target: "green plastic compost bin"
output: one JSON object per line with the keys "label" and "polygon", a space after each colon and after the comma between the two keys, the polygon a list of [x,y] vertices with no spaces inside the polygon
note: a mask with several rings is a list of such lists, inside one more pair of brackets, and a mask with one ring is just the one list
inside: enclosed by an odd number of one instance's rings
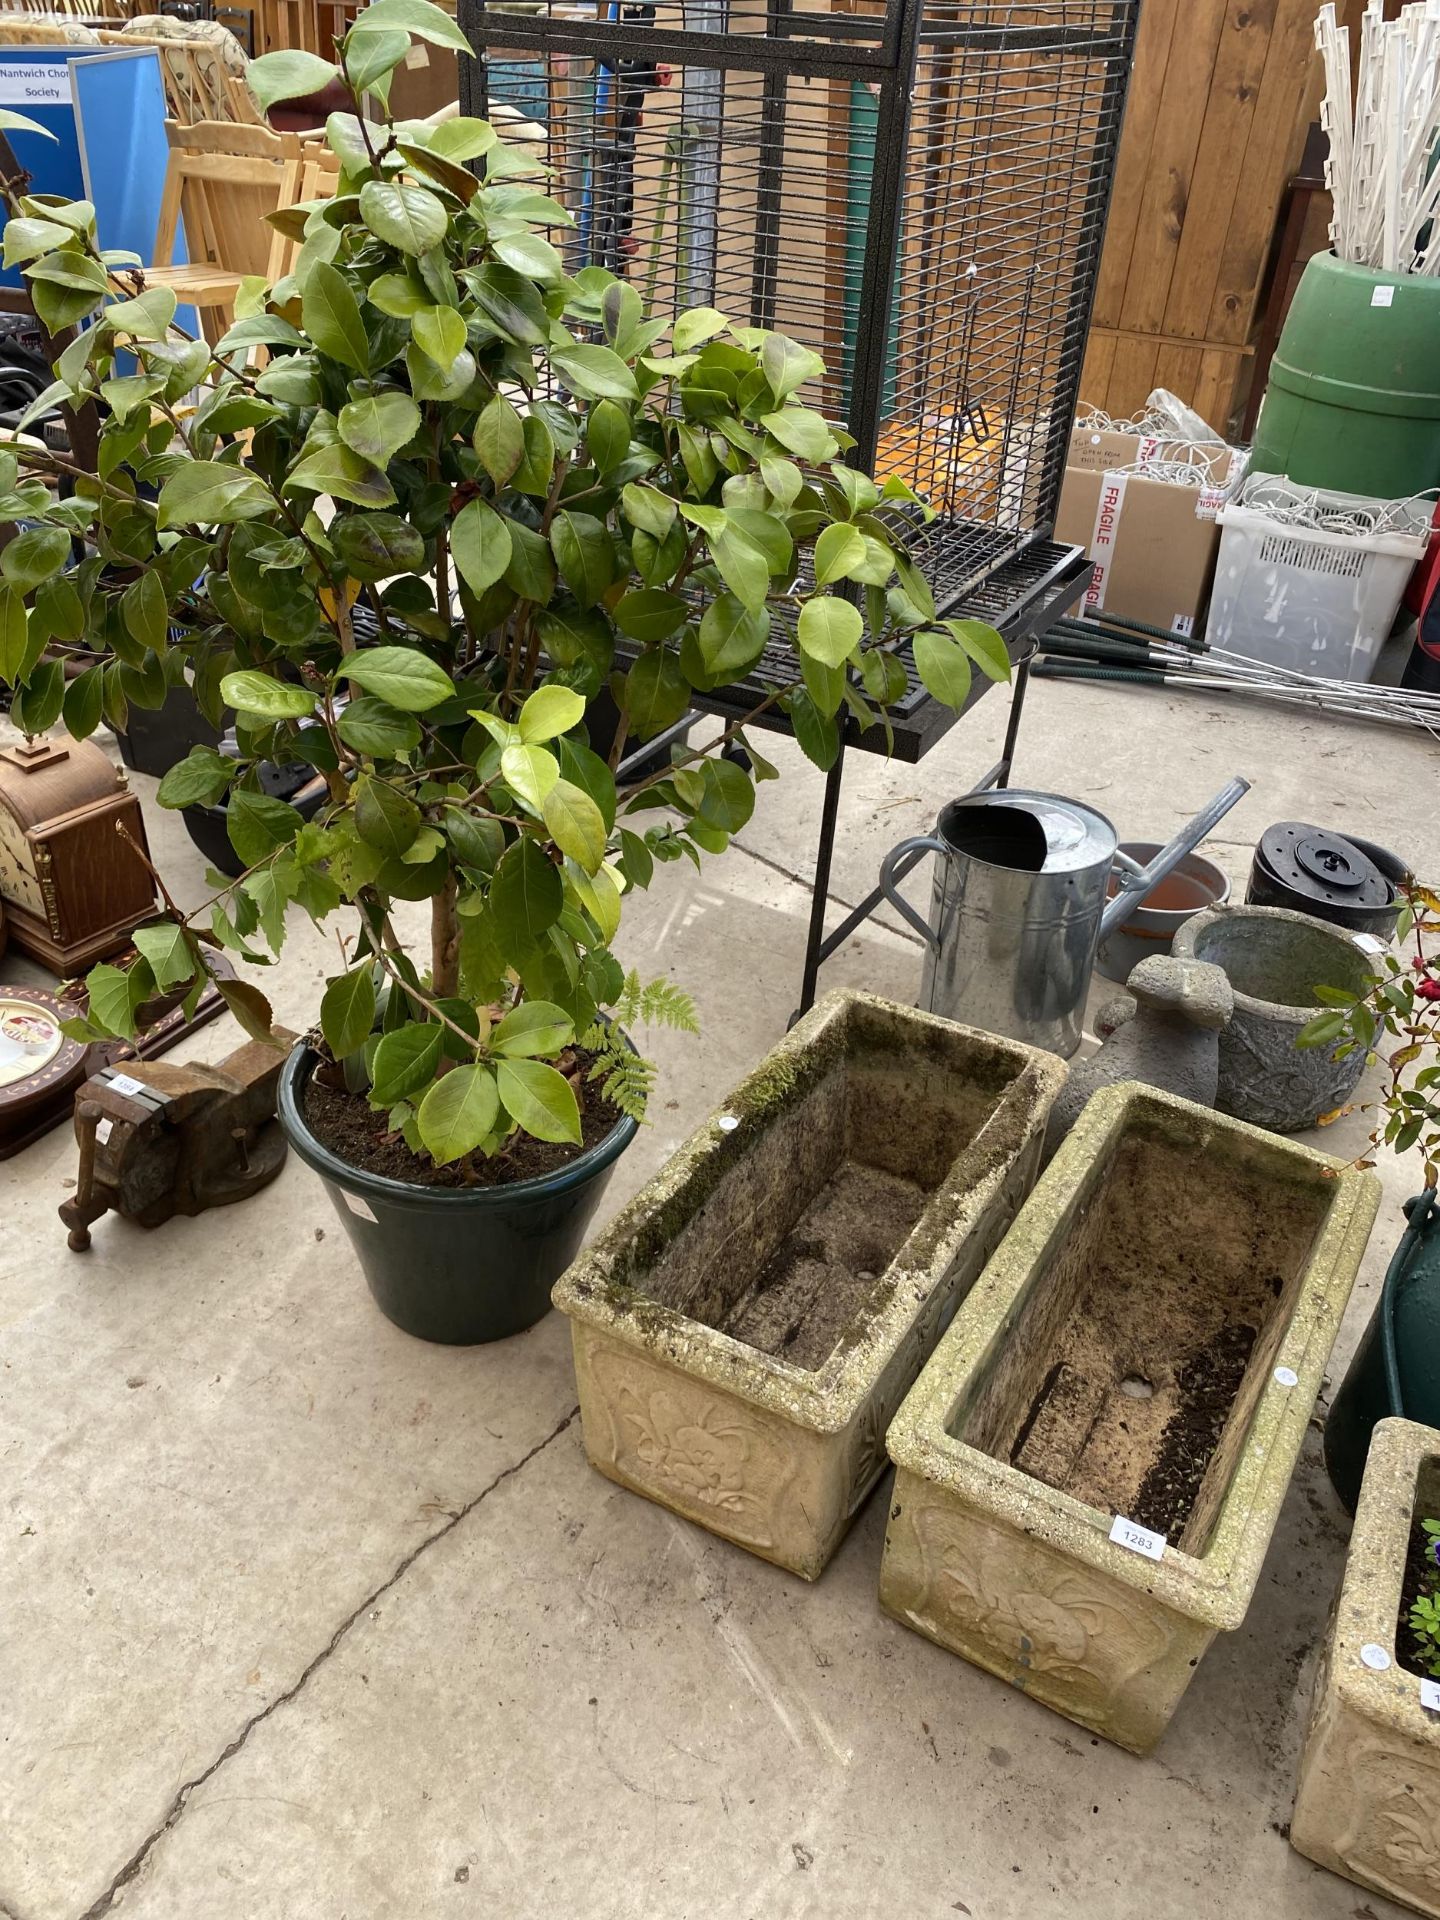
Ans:
{"label": "green plastic compost bin", "polygon": [[1282,473],[1295,483],[1393,499],[1440,485],[1440,279],[1377,271],[1322,254],[1311,258],[1298,286],[1273,359],[1250,462],[1251,471]]}

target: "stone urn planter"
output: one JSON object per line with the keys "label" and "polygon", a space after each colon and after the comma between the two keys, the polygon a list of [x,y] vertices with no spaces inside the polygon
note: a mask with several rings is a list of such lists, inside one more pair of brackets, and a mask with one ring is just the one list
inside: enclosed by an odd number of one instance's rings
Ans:
{"label": "stone urn planter", "polygon": [[1063,1063],[1048,1054],[879,999],[854,993],[828,996],[745,1079],[557,1284],[553,1300],[571,1319],[585,1442],[590,1461],[605,1475],[808,1579],[819,1575],[885,1465],[884,1430],[950,1317],[1011,1222],[1033,1180],[1050,1105],[1064,1077]]}
{"label": "stone urn planter", "polygon": [[1307,915],[1280,908],[1238,905],[1205,910],[1182,924],[1173,939],[1174,956],[1216,964],[1228,975],[1234,995],[1234,1011],[1220,1039],[1217,1105],[1221,1112],[1284,1134],[1304,1130],[1350,1098],[1365,1068],[1363,1049],[1337,1058],[1335,1045],[1297,1050],[1295,1038],[1322,1007],[1314,988],[1329,986],[1361,997],[1368,989],[1373,959],[1349,933]]}
{"label": "stone urn planter", "polygon": [[1399,1419],[1386,1419],[1374,1431],[1341,1588],[1316,1683],[1289,1839],[1297,1851],[1326,1868],[1426,1915],[1440,1916],[1440,1713],[1421,1704],[1421,1677],[1398,1662],[1396,1633],[1413,1519],[1440,1516],[1440,1430]]}
{"label": "stone urn planter", "polygon": [[1095,1094],[956,1318],[888,1432],[888,1451],[898,1467],[881,1574],[881,1604],[899,1620],[1117,1744],[1144,1753],[1158,1740],[1214,1634],[1243,1621],[1379,1201],[1376,1178],[1167,1094],[1128,1083]]}

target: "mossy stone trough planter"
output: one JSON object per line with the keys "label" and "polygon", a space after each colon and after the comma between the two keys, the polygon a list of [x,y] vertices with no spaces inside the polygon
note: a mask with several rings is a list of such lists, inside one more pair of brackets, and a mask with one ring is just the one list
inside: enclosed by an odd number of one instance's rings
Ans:
{"label": "mossy stone trough planter", "polygon": [[885,1465],[884,1430],[954,1310],[1006,1230],[1034,1179],[1047,1117],[1066,1070],[1056,1057],[867,995],[835,994],[820,1002],[735,1090],[558,1283],[553,1300],[571,1319],[586,1450],[601,1473],[807,1579],[818,1576]]}
{"label": "mossy stone trough planter", "polygon": [[1299,1852],[1328,1869],[1429,1916],[1440,1916],[1440,1714],[1421,1705],[1420,1678],[1397,1663],[1396,1630],[1413,1516],[1440,1517],[1440,1430],[1392,1417],[1375,1426],[1341,1588],[1317,1680],[1289,1839]]}
{"label": "mossy stone trough planter", "polygon": [[[898,1467],[881,1574],[881,1604],[899,1620],[1118,1745],[1143,1753],[1157,1742],[1214,1635],[1243,1621],[1379,1201],[1375,1177],[1169,1095],[1128,1083],[1095,1094],[939,1346],[888,1432],[888,1451]],[[1111,1539],[1116,1520],[1140,1522],[1158,1559]]]}

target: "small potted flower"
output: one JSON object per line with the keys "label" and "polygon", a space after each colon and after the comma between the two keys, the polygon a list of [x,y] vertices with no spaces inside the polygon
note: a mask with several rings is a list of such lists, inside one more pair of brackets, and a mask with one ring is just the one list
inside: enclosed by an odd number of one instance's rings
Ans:
{"label": "small potted flower", "polygon": [[[1378,1420],[1396,1415],[1440,1427],[1440,1345],[1434,1335],[1440,1320],[1440,1212],[1435,1204],[1440,1171],[1440,893],[1413,883],[1404,888],[1395,950],[1383,954],[1364,992],[1355,996],[1330,987],[1315,990],[1326,1009],[1311,1020],[1296,1042],[1303,1047],[1337,1044],[1340,1053],[1363,1052],[1367,1066],[1381,1066],[1385,1078],[1376,1101],[1357,1104],[1374,1119],[1361,1165],[1372,1166],[1379,1146],[1420,1161],[1422,1191],[1404,1204],[1408,1225],[1389,1267],[1378,1304],[1330,1410],[1325,1429],[1325,1457],[1330,1477],[1346,1509],[1354,1511],[1372,1430]],[[1324,1117],[1324,1125],[1355,1109],[1347,1106]]]}

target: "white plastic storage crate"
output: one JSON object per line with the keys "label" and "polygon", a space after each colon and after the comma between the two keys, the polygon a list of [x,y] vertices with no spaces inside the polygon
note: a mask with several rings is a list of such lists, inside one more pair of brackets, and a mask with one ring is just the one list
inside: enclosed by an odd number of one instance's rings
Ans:
{"label": "white plastic storage crate", "polygon": [[1433,503],[1423,499],[1389,501],[1297,486],[1275,476],[1252,475],[1238,501],[1220,510],[1221,539],[1207,627],[1209,645],[1278,666],[1336,680],[1369,681],[1380,649],[1388,635],[1412,569],[1426,551]]}

